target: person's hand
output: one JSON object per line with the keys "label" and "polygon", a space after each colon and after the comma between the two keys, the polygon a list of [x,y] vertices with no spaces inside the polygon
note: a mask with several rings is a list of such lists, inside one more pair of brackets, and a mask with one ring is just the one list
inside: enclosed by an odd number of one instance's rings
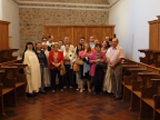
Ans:
{"label": "person's hand", "polygon": [[114,69],[115,67],[115,65],[111,65],[111,68]]}
{"label": "person's hand", "polygon": [[54,66],[55,66],[55,63],[53,62],[50,63]]}
{"label": "person's hand", "polygon": [[29,74],[31,74],[31,68],[29,67],[26,68],[26,73]]}
{"label": "person's hand", "polygon": [[55,66],[57,69],[60,65],[60,63],[56,63]]}
{"label": "person's hand", "polygon": [[114,62],[110,62],[109,64],[111,68],[114,68],[116,66],[112,63]]}
{"label": "person's hand", "polygon": [[97,59],[96,62],[101,62],[101,59]]}
{"label": "person's hand", "polygon": [[69,57],[66,57],[65,60],[70,60]]}
{"label": "person's hand", "polygon": [[92,63],[97,63],[97,60],[92,60]]}

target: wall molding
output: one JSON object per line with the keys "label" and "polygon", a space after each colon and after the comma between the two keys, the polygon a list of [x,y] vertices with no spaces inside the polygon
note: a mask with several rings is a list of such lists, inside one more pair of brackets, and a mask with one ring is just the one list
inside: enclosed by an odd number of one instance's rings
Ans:
{"label": "wall molding", "polygon": [[110,6],[110,8],[111,8],[119,2],[121,0],[117,0],[113,2]]}
{"label": "wall molding", "polygon": [[31,1],[23,0],[24,1],[18,0],[13,0],[18,4],[19,8],[42,8],[57,9],[65,9],[70,10],[68,9],[75,10],[89,10],[104,11],[108,11],[109,7],[110,9],[110,4],[105,4],[107,5],[101,4],[93,4],[77,3],[68,3],[56,2],[52,2],[38,1],[40,2],[35,1]]}
{"label": "wall molding", "polygon": [[24,1],[20,0],[13,0],[14,1],[18,4],[19,8],[31,8],[46,9],[61,9],[65,10],[63,9],[70,10],[88,10],[103,11],[109,11],[110,7],[111,8],[119,2],[121,0],[110,0],[110,3],[105,4],[107,5],[103,4],[94,4],[78,3],[68,3],[58,2],[54,2],[38,1],[34,1],[22,0]]}
{"label": "wall molding", "polygon": [[19,6],[19,8],[29,8],[42,9],[54,9],[67,10],[80,10],[93,11],[106,11],[106,12],[110,10],[107,9],[100,9],[92,8],[88,8],[74,7],[75,8],[71,7],[58,7],[60,6],[55,7],[49,6],[51,7],[47,6],[34,6],[22,5],[24,6]]}

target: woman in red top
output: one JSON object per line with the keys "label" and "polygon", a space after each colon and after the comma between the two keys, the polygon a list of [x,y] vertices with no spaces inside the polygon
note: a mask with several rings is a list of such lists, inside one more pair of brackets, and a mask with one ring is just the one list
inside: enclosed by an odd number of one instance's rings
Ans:
{"label": "woman in red top", "polygon": [[64,52],[59,51],[59,44],[57,43],[55,43],[52,49],[49,54],[49,60],[51,75],[51,82],[52,92],[55,92],[56,88],[56,77],[58,74],[59,78],[59,85],[62,92],[63,90],[63,80],[61,75],[60,74],[60,67],[63,63],[64,58],[63,53]]}

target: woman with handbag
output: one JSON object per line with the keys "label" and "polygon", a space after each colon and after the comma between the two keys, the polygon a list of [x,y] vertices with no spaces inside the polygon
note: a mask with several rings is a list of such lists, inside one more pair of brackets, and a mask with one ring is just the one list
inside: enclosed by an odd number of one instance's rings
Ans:
{"label": "woman with handbag", "polygon": [[53,47],[55,48],[51,50],[49,54],[49,62],[50,66],[51,80],[51,84],[52,92],[55,93],[56,89],[56,76],[60,77],[59,78],[59,86],[62,92],[63,90],[63,77],[60,73],[61,67],[63,64],[64,59],[63,52],[59,51],[59,44],[57,43],[55,43]]}
{"label": "woman with handbag", "polygon": [[84,82],[86,81],[87,82],[87,86],[88,92],[91,92],[90,83],[91,78],[90,77],[89,70],[90,72],[90,67],[89,58],[91,54],[91,49],[89,45],[90,44],[85,44],[85,50],[84,50],[79,53],[79,57],[83,60],[83,68],[81,68],[81,71],[80,71],[82,79],[81,80],[81,87],[80,92],[83,92]]}
{"label": "woman with handbag", "polygon": [[103,70],[105,65],[104,64],[106,59],[105,55],[101,50],[101,44],[96,44],[95,47],[95,49],[92,53],[90,57],[91,68],[90,71],[91,79],[93,80],[94,92],[96,94],[98,94],[102,92],[103,81],[104,77],[102,76],[104,76],[104,72]]}

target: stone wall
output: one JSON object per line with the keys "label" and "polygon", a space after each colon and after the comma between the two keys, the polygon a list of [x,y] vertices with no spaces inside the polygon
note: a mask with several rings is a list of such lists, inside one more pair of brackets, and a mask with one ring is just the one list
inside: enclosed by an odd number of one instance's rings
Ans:
{"label": "stone wall", "polygon": [[21,47],[24,47],[25,43],[29,41],[36,41],[40,40],[41,36],[42,32],[43,34],[44,25],[104,25],[108,24],[108,11],[88,10],[65,10],[57,9],[39,8],[20,8],[20,33]]}

